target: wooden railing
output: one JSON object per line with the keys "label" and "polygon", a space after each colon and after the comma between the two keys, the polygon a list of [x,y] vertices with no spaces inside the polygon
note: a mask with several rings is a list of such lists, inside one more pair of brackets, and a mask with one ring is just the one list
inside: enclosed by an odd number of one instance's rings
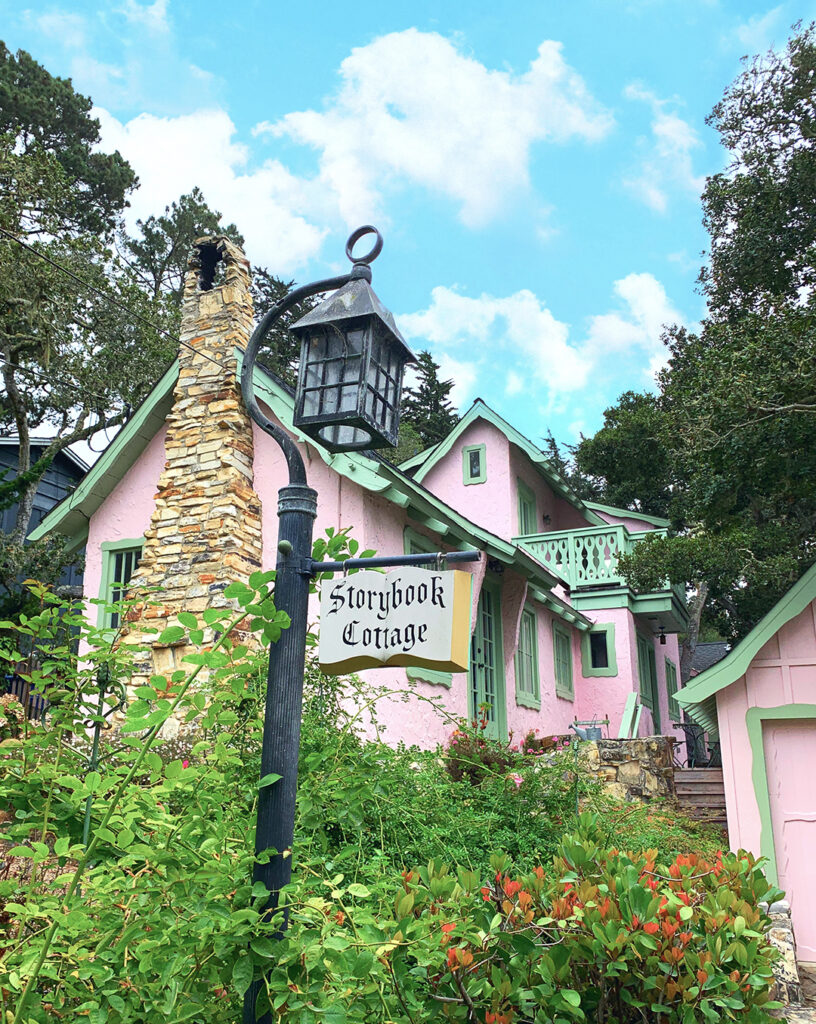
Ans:
{"label": "wooden railing", "polygon": [[[559,531],[514,537],[514,542],[526,548],[539,561],[555,575],[564,581],[570,588],[601,585],[623,585],[625,582],[618,572],[618,562],[620,555],[631,552],[635,545],[645,537],[647,533],[630,533],[624,525],[618,524],[574,530]],[[655,530],[650,533],[657,536],[666,535],[664,530]]]}

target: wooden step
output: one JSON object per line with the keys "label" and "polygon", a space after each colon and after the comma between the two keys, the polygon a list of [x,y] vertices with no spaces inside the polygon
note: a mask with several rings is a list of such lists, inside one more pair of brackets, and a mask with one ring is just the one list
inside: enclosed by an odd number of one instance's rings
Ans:
{"label": "wooden step", "polygon": [[675,781],[681,780],[690,782],[717,781],[722,785],[723,779],[723,772],[722,768],[675,768]]}

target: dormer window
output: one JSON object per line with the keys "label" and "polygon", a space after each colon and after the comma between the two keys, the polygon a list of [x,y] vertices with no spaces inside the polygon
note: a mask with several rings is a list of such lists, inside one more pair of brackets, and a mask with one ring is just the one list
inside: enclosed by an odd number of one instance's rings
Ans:
{"label": "dormer window", "polygon": [[463,446],[463,479],[465,485],[485,483],[486,477],[486,453],[484,444]]}
{"label": "dormer window", "polygon": [[534,493],[519,479],[517,482],[519,535],[523,536],[537,533],[536,503]]}

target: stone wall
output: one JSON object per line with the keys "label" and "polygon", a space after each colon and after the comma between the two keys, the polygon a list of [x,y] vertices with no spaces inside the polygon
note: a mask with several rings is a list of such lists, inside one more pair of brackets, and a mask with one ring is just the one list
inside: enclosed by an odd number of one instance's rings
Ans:
{"label": "stone wall", "polygon": [[582,743],[581,750],[590,768],[605,784],[605,788],[615,797],[626,800],[675,799],[675,793],[672,749],[674,741],[673,737],[654,736],[634,739],[604,739]]}
{"label": "stone wall", "polygon": [[[166,463],[159,480],[154,509],[137,572],[131,580],[131,595],[141,596],[147,588],[157,588],[156,596],[134,607],[128,615],[126,643],[149,643],[152,652],[144,655],[138,666],[141,675],[170,672],[180,666],[185,646],[159,644],[143,631],[147,625],[161,630],[176,623],[178,611],[202,612],[205,608],[228,605],[222,593],[230,581],[245,580],[261,566],[261,502],[253,486],[253,441],[251,423],[242,403],[235,350],[246,348],[253,321],[249,264],[242,251],[224,237],[197,240],[185,282],[179,352],[179,370],[166,437]],[[216,271],[223,270],[223,280],[216,283]]]}
{"label": "stone wall", "polygon": [[774,998],[787,1005],[799,1005],[802,1001],[802,992],[797,964],[795,942],[791,918],[790,904],[785,900],[780,900],[769,905],[760,903],[760,907],[768,914],[771,920],[771,926],[768,932],[768,940],[778,949],[780,955],[773,965],[775,984]]}

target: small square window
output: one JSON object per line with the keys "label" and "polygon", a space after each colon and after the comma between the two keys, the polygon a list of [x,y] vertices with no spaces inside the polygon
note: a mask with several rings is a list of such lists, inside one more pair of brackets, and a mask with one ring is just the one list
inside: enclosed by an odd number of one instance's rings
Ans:
{"label": "small square window", "polygon": [[613,677],[618,675],[615,642],[615,623],[595,624],[592,629],[583,633],[581,637],[581,651],[582,671],[583,677]]}

